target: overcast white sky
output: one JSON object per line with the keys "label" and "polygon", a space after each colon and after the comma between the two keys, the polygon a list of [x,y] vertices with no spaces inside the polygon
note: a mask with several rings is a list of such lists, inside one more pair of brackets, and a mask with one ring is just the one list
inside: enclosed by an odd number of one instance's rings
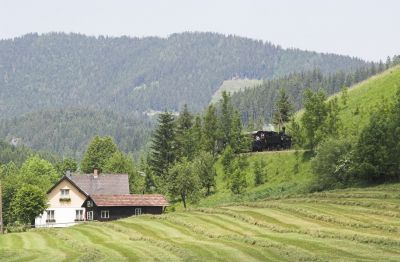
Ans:
{"label": "overcast white sky", "polygon": [[370,60],[385,60],[388,55],[400,54],[400,1],[394,0],[253,0],[97,0],[0,0],[0,39],[11,38],[31,32],[77,32],[90,35],[166,36],[172,33],[187,31],[208,31],[224,33],[271,41],[284,47],[295,47],[303,49],[351,55]]}

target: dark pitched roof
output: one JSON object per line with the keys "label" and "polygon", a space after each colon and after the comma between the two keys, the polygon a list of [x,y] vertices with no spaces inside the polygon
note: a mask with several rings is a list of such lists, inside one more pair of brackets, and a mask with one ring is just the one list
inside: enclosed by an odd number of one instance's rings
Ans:
{"label": "dark pitched roof", "polygon": [[63,176],[60,180],[51,187],[47,192],[47,194],[48,194],[63,181],[66,180],[69,182],[75,187],[83,194],[86,196],[88,196],[88,194],[84,191],[73,181],[68,177],[67,176]]}
{"label": "dark pitched roof", "polygon": [[97,178],[94,177],[93,174],[86,174],[76,175],[74,174],[69,177],[76,185],[88,195],[94,195],[92,194],[101,195],[118,195],[129,194],[129,180],[127,174],[99,174]]}
{"label": "dark pitched roof", "polygon": [[129,194],[125,195],[95,195],[89,196],[97,206],[154,206],[168,206],[169,204],[167,200],[164,195],[158,194]]}

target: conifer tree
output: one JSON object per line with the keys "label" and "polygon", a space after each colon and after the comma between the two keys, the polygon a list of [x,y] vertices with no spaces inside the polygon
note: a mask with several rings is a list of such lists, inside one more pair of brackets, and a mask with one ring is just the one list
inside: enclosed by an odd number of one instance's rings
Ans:
{"label": "conifer tree", "polygon": [[233,117],[233,108],[231,104],[230,97],[230,95],[225,91],[223,91],[222,96],[222,98],[220,102],[221,104],[221,115],[219,121],[220,125],[219,127],[221,134],[221,140],[223,148],[224,148],[229,144],[231,140],[231,136]]}
{"label": "conifer tree", "polygon": [[182,111],[177,119],[176,130],[176,134],[177,158],[186,157],[191,160],[195,151],[194,143],[194,139],[192,134],[193,120],[193,116],[189,111],[186,103]]}
{"label": "conifer tree", "polygon": [[236,169],[233,173],[230,179],[230,188],[233,194],[239,194],[243,192],[247,187],[247,183],[245,173],[240,169]]}
{"label": "conifer tree", "polygon": [[192,146],[195,153],[196,154],[201,150],[203,138],[202,129],[202,119],[199,114],[195,118],[191,133],[192,135]]}
{"label": "conifer tree", "polygon": [[208,106],[206,113],[203,119],[202,140],[203,149],[208,152],[209,152],[215,157],[218,151],[218,121],[215,107],[212,104]]}
{"label": "conifer tree", "polygon": [[154,174],[159,177],[162,177],[168,173],[168,168],[172,165],[176,158],[176,152],[175,129],[174,117],[170,112],[165,112],[160,114],[158,120],[158,126],[155,131],[153,135],[152,143],[151,147],[150,162],[151,168]]}
{"label": "conifer tree", "polygon": [[265,167],[266,165],[264,161],[260,160],[259,161],[255,161],[254,164],[253,168],[254,170],[254,183],[256,186],[259,185],[264,184],[265,180],[266,173],[265,171]]}
{"label": "conifer tree", "polygon": [[285,89],[281,88],[279,91],[278,99],[275,105],[275,111],[273,117],[273,123],[278,126],[278,130],[280,130],[282,126],[283,127],[285,123],[289,122],[290,119],[293,113],[294,108],[292,103],[289,101],[289,97],[287,94]]}
{"label": "conifer tree", "polygon": [[243,144],[242,146],[242,126],[240,117],[239,112],[235,111],[232,118],[232,123],[231,128],[229,145],[231,146],[235,153],[239,153],[242,148]]}

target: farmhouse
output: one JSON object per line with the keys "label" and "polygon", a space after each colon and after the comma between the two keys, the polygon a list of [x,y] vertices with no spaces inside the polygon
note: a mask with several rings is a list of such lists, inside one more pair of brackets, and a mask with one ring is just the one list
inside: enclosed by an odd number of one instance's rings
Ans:
{"label": "farmhouse", "polygon": [[95,169],[93,174],[83,174],[77,175],[68,173],[64,176],[51,188],[47,191],[49,207],[43,214],[35,219],[35,227],[67,227],[86,220],[105,220],[116,219],[133,215],[139,215],[143,213],[156,214],[161,214],[168,203],[164,196],[160,195],[129,195],[129,180],[127,174],[99,174]]}
{"label": "farmhouse", "polygon": [[147,214],[161,214],[166,206],[168,206],[168,202],[164,196],[159,194],[135,194],[137,195],[130,194],[125,195],[97,195],[89,196],[82,206],[84,207],[89,218],[101,221],[111,220],[134,215]]}

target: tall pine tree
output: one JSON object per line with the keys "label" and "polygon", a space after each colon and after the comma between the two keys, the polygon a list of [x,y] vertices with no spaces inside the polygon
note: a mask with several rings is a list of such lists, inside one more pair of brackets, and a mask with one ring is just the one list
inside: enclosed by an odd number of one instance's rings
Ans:
{"label": "tall pine tree", "polygon": [[274,125],[278,126],[278,130],[279,130],[283,127],[285,123],[289,122],[291,117],[293,113],[294,105],[289,101],[289,97],[285,89],[281,88],[279,91],[279,94],[278,99],[275,106],[275,111],[273,117],[273,121]]}
{"label": "tall pine tree", "polygon": [[165,112],[159,115],[158,126],[153,135],[152,142],[150,158],[151,169],[156,176],[162,177],[168,173],[168,169],[175,160],[176,158],[176,152],[175,129],[174,117],[170,112]]}
{"label": "tall pine tree", "polygon": [[203,142],[202,144],[205,151],[209,152],[215,157],[218,151],[218,127],[219,129],[217,115],[215,107],[212,104],[208,106],[206,113],[203,119],[203,125],[202,138]]}

